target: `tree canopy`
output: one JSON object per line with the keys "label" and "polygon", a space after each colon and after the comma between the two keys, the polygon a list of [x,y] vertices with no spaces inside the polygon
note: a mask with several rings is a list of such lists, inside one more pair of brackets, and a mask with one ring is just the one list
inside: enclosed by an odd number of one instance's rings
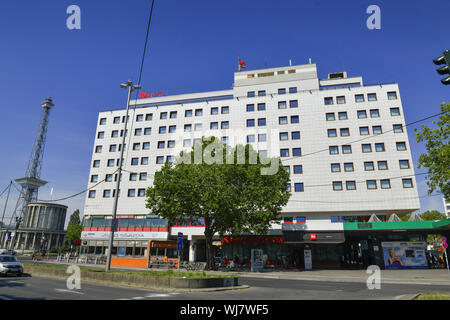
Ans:
{"label": "tree canopy", "polygon": [[81,239],[82,228],[83,228],[81,223],[79,210],[78,209],[73,212],[73,213],[70,217],[70,218],[67,229],[66,237],[66,241],[70,244],[77,240]]}
{"label": "tree canopy", "polygon": [[245,232],[263,234],[267,231],[272,223],[280,221],[280,214],[282,207],[286,205],[290,196],[290,191],[286,188],[289,181],[289,174],[283,167],[279,158],[267,158],[254,151],[250,145],[243,146],[239,145],[233,148],[212,138],[202,139],[202,143],[197,145],[189,152],[182,152],[177,159],[175,164],[167,163],[155,175],[153,186],[147,189],[147,201],[146,206],[155,214],[173,221],[179,218],[203,218],[205,227],[206,252],[208,268],[212,267],[213,260],[212,251],[212,239],[216,233],[222,236],[226,234],[236,234]]}

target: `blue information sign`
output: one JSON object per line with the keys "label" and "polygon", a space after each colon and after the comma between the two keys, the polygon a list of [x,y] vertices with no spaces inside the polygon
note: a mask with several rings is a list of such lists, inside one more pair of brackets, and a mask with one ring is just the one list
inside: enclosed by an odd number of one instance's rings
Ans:
{"label": "blue information sign", "polygon": [[183,249],[183,233],[178,233],[177,244],[177,249],[178,251],[182,251]]}

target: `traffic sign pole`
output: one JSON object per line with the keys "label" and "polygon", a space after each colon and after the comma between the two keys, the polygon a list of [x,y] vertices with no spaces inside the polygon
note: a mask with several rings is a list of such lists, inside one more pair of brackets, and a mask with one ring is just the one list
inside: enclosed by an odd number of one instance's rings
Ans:
{"label": "traffic sign pole", "polygon": [[180,252],[182,251],[183,247],[183,233],[178,233],[177,242],[178,261],[178,272],[180,272]]}

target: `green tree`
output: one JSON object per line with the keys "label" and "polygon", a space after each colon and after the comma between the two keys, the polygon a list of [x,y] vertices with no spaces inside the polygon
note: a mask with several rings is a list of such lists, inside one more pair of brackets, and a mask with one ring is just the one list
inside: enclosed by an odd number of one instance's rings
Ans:
{"label": "green tree", "polygon": [[417,142],[426,142],[426,146],[427,154],[421,154],[419,158],[418,168],[424,167],[428,169],[427,181],[429,194],[438,189],[447,199],[450,198],[450,147],[449,143],[450,135],[450,104],[442,103],[441,108],[442,114],[437,122],[432,122],[438,127],[434,129],[424,125],[421,126],[421,132],[415,129]]}
{"label": "green tree", "polygon": [[66,241],[70,244],[77,240],[81,239],[82,227],[83,229],[80,219],[80,213],[78,209],[73,212],[73,213],[70,217],[67,229],[66,237]]}
{"label": "green tree", "polygon": [[[440,220],[447,219],[446,215],[436,210],[429,210],[419,215],[421,218],[426,221]],[[436,247],[441,245],[441,235],[437,234],[429,234],[427,237],[427,243]],[[402,217],[401,218],[402,221],[408,221],[410,214],[409,214]]]}
{"label": "green tree", "polygon": [[280,211],[287,203],[291,192],[285,187],[289,181],[289,174],[283,168],[279,158],[267,158],[260,155],[249,146],[237,146],[233,148],[221,143],[214,138],[204,138],[201,143],[194,147],[192,151],[180,154],[175,164],[166,163],[160,171],[156,173],[152,187],[147,189],[147,206],[151,212],[171,221],[181,218],[204,218],[207,264],[207,268],[212,269],[214,262],[212,240],[216,233],[222,237],[226,234],[237,234],[245,232],[261,234],[266,233],[271,223],[280,221]]}
{"label": "green tree", "polygon": [[78,209],[73,212],[73,213],[70,217],[69,221],[68,226],[69,227],[73,225],[79,225],[81,222],[80,218],[80,214],[79,209]]}

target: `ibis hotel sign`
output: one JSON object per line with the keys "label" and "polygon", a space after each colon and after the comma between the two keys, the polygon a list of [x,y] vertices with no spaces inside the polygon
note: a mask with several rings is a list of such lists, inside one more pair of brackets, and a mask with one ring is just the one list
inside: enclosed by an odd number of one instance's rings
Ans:
{"label": "ibis hotel sign", "polygon": [[154,93],[148,92],[141,92],[139,96],[141,98],[146,98],[157,97],[164,96],[164,93],[162,92],[152,92]]}

